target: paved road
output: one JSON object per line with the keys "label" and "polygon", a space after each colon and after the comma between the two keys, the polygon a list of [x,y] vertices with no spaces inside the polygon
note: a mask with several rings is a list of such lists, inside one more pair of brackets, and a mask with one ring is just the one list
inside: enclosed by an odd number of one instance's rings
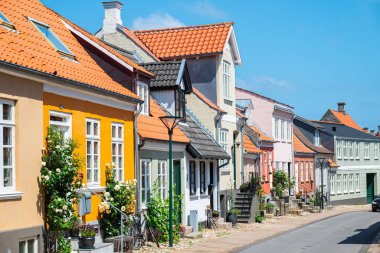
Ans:
{"label": "paved road", "polygon": [[269,239],[257,244],[254,244],[243,250],[239,253],[316,253],[363,253],[367,251],[369,245],[380,230],[380,212],[376,213],[363,211],[359,212],[347,213],[320,221]]}

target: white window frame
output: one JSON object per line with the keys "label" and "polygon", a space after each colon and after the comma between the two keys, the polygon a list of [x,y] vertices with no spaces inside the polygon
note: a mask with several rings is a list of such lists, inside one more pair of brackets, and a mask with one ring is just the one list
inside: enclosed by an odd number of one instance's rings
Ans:
{"label": "white window frame", "polygon": [[[49,114],[49,118],[50,126],[55,126],[64,134],[64,138],[67,139],[72,137],[72,115],[68,113],[66,113],[55,111],[50,111]],[[66,120],[64,122],[51,120],[51,118],[52,116],[61,118]]]}
{"label": "white window frame", "polygon": [[347,141],[343,141],[343,157],[344,159],[348,159],[348,152]]}
{"label": "white window frame", "polygon": [[[197,165],[196,161],[192,161],[194,160],[190,161],[189,162],[189,191],[190,197],[197,196],[198,192],[197,172]],[[194,193],[191,192],[192,188],[192,185],[194,185]],[[193,176],[191,170],[193,169],[194,171]],[[194,167],[192,168],[192,164]]]}
{"label": "white window frame", "polygon": [[231,63],[230,63],[227,61],[223,60],[223,67],[222,65],[223,71],[223,90],[224,96],[226,99],[230,99],[231,97],[231,89],[230,91],[231,85],[231,72],[230,74],[231,68]]}
{"label": "white window frame", "polygon": [[[14,102],[10,100],[0,99],[0,146],[1,144],[0,153],[0,195],[3,193],[15,192],[16,186],[16,177],[15,150],[16,147],[15,142],[15,115]],[[3,138],[4,138],[3,134],[4,128],[11,128],[11,145],[4,145]],[[12,157],[10,162],[13,164],[5,166],[3,158],[4,158],[4,148],[11,148],[11,155]],[[6,187],[4,185],[4,173],[5,169],[11,169],[11,185]],[[11,110],[10,114],[11,118],[10,120],[3,119],[3,104],[9,105]]]}
{"label": "white window frame", "polygon": [[303,183],[304,181],[304,162],[302,161],[300,161],[300,175],[301,179],[300,177],[300,182]]}
{"label": "white window frame", "polygon": [[337,145],[337,159],[340,159],[338,160],[342,159],[342,141],[338,140],[336,141]]}
{"label": "white window frame", "polygon": [[360,173],[356,173],[355,176],[355,188],[356,188],[355,190],[356,192],[360,192]]}
{"label": "white window frame", "polygon": [[[230,154],[230,152],[228,146],[228,137],[229,131],[226,129],[223,128],[219,130],[219,142],[220,146],[224,149],[226,153]],[[223,164],[227,162],[227,159],[225,159],[220,161],[222,165]]]}
{"label": "white window frame", "polygon": [[350,193],[353,193],[354,191],[354,175],[355,174],[351,173],[349,175],[349,189]]}
{"label": "white window frame", "polygon": [[330,192],[332,195],[335,194],[335,175],[331,174],[330,177]]}
{"label": "white window frame", "polygon": [[285,122],[284,120],[280,120],[280,139],[283,140],[285,139]]}
{"label": "white window frame", "polygon": [[359,146],[360,148],[360,142],[356,142],[355,140],[354,145],[354,156],[356,159],[360,159]]}
{"label": "white window frame", "polygon": [[292,137],[292,124],[291,122],[287,122],[287,140],[290,141],[291,141]]}
{"label": "white window frame", "polygon": [[[148,202],[150,198],[151,184],[152,169],[151,171],[152,161],[149,159],[141,159],[140,162],[140,182],[141,202],[144,207]],[[143,171],[143,165],[147,166],[145,168],[144,174]],[[145,187],[143,187],[143,182],[145,183]]]}
{"label": "white window frame", "polygon": [[347,174],[343,174],[343,191],[344,193],[348,193],[348,178]]}
{"label": "white window frame", "polygon": [[309,182],[309,163],[307,160],[305,163],[305,174],[306,178],[305,181],[308,182]]}
{"label": "white window frame", "polygon": [[[20,243],[24,242],[25,243],[24,247],[24,251],[22,252],[27,253],[38,253],[38,238],[36,237],[31,237],[29,238],[25,238],[19,241],[19,246],[20,248]],[[33,243],[33,252],[28,252],[28,241],[29,241],[31,240],[35,241]],[[21,252],[21,249],[19,249],[19,252]]]}
{"label": "white window frame", "polygon": [[375,160],[379,159],[379,143],[374,143],[374,159],[377,159]]}
{"label": "white window frame", "polygon": [[[120,123],[112,123],[111,126],[111,136],[112,140],[111,147],[112,156],[113,168],[113,175],[117,181],[123,182],[124,180],[124,124]],[[119,133],[121,133],[121,136],[119,136]],[[115,133],[114,131],[115,128]],[[114,149],[115,146],[115,151]]]}
{"label": "white window frame", "polygon": [[161,198],[163,201],[166,197],[167,189],[167,161],[165,160],[158,160],[157,171],[158,174],[157,175],[158,188],[160,193]]}
{"label": "white window frame", "polygon": [[354,158],[354,156],[353,143],[354,142],[350,141],[348,143],[348,151],[350,160],[353,160]]}
{"label": "white window frame", "polygon": [[370,160],[370,144],[368,142],[364,142],[364,159],[368,160],[369,158]]}
{"label": "white window frame", "polygon": [[[100,160],[101,162],[100,152],[101,148],[100,147],[101,142],[100,141],[101,136],[100,133],[100,120],[91,118],[86,118],[86,127],[85,125],[86,133],[86,168],[87,184],[90,185],[96,185],[96,186],[100,185]],[[94,124],[98,124],[98,135],[94,134]],[[95,155],[99,156],[98,157],[98,160],[97,167],[94,166],[95,162]],[[90,133],[87,133],[87,123],[90,123]],[[90,168],[87,162],[88,160],[87,156],[90,156],[91,164]],[[95,143],[97,143],[98,150],[96,155],[95,151]],[[95,170],[97,170],[97,181],[95,181]],[[90,145],[91,150],[88,150],[88,143],[89,141]],[[91,178],[88,177],[89,171],[91,171]]]}
{"label": "white window frame", "polygon": [[275,118],[275,123],[274,128],[275,132],[274,133],[275,139],[279,139],[279,129],[280,129],[279,125],[279,121],[281,121],[277,118]]}
{"label": "white window frame", "polygon": [[320,133],[318,129],[315,130],[314,141],[314,145],[316,146],[320,146]]}
{"label": "white window frame", "polygon": [[[149,88],[148,84],[138,81],[137,84],[137,89],[136,93],[140,98],[140,99],[144,101],[144,102],[141,106],[142,106],[141,113],[145,115],[148,115],[149,113]],[[140,104],[138,105],[140,106]],[[139,110],[139,107],[138,108]]]}
{"label": "white window frame", "polygon": [[337,174],[336,177],[337,175],[336,182],[337,194],[341,194],[342,193],[341,189],[342,191],[341,184],[341,174]]}

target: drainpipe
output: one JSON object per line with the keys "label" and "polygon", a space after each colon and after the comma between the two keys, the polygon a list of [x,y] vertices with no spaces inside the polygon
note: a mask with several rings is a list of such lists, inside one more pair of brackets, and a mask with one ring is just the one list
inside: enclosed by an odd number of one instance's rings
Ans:
{"label": "drainpipe", "polygon": [[[134,116],[134,143],[135,161],[134,168],[135,177],[138,183],[136,190],[135,197],[136,195],[136,200],[137,206],[136,204],[136,209],[139,213],[141,210],[141,206],[140,185],[140,179],[139,158],[140,157],[139,150],[139,146],[138,139],[139,141],[138,130],[138,117],[142,111],[142,107],[143,101],[138,103],[140,104],[139,108]],[[134,88],[136,89],[138,75],[138,73],[136,77],[133,81]]]}
{"label": "drainpipe", "polygon": [[[293,131],[294,133],[293,128],[293,121],[296,116],[297,115],[293,115],[291,119],[291,142],[292,140],[291,147],[291,154],[292,158],[291,163],[293,167],[293,172],[294,170],[294,147],[293,142],[294,144],[293,135]],[[288,165],[289,167],[289,179],[291,178],[290,171],[290,165]],[[289,190],[289,198],[290,200],[291,193]],[[290,187],[289,189],[291,190]],[[294,187],[293,190],[294,192]],[[295,196],[295,193],[294,194]]]}

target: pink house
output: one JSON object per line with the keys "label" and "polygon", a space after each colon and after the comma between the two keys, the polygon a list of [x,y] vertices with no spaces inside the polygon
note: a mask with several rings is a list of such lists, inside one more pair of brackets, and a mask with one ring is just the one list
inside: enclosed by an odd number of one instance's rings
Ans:
{"label": "pink house", "polygon": [[[294,108],[291,106],[242,88],[237,87],[235,91],[237,105],[242,104],[246,104],[247,100],[251,100],[253,107],[246,116],[248,125],[255,125],[264,133],[271,137],[275,140],[273,154],[274,152],[273,161],[273,169],[280,169],[288,173],[288,166],[290,163],[290,168],[291,176],[294,176],[294,170],[293,163],[294,159],[293,152],[293,134],[292,127],[294,115]],[[272,170],[271,173],[270,183],[272,183]]]}

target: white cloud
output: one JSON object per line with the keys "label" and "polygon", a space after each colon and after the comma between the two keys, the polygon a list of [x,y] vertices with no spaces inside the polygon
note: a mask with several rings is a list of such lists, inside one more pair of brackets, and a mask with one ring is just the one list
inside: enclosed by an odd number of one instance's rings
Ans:
{"label": "white cloud", "polygon": [[161,28],[168,28],[173,27],[184,26],[184,24],[179,20],[170,15],[171,14],[160,12],[155,12],[146,17],[137,17],[132,23],[132,28],[136,30],[152,29]]}
{"label": "white cloud", "polygon": [[288,81],[284,80],[278,80],[272,77],[266,76],[253,76],[252,79],[253,83],[259,85],[269,85],[274,86],[280,88],[286,89],[290,89],[291,87],[290,83]]}
{"label": "white cloud", "polygon": [[194,4],[193,3],[189,9],[193,12],[200,15],[214,18],[215,19],[226,19],[227,15],[224,11],[220,9],[216,6],[211,3],[207,0],[198,0],[200,1],[196,1]]}

